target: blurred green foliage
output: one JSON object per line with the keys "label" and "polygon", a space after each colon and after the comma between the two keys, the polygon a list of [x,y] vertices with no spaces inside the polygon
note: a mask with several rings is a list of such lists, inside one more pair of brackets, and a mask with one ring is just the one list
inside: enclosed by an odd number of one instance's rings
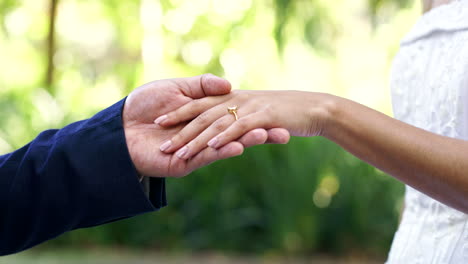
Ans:
{"label": "blurred green foliage", "polygon": [[289,146],[260,146],[240,157],[227,161],[221,161],[181,179],[167,179],[169,205],[157,213],[145,215],[92,229],[75,231],[51,242],[50,246],[69,245],[127,245],[144,248],[182,250],[226,250],[230,251],[293,254],[309,254],[315,252],[342,254],[357,252],[385,257],[398,221],[402,186],[388,176],[361,162],[332,143],[317,138],[313,139],[294,139]]}
{"label": "blurred green foliage", "polygon": [[[350,17],[346,8],[354,4],[347,0],[333,1],[275,0],[261,1],[239,0],[144,0],[96,1],[90,0],[30,1],[2,0],[0,6],[0,150],[5,153],[24,145],[42,130],[57,127],[87,117],[129,93],[133,88],[146,81],[157,78],[192,75],[210,72],[227,77],[237,87],[256,89],[274,84],[275,72],[286,70],[289,61],[294,59],[293,77],[297,69],[310,67],[312,71],[320,71],[322,67],[308,66],[290,51],[299,49],[312,53],[322,66],[336,57],[347,44],[341,40]],[[193,173],[190,177],[168,180],[168,197],[170,206],[158,212],[90,229],[74,231],[50,242],[46,246],[122,245],[150,249],[201,250],[214,249],[251,252],[305,254],[315,252],[350,253],[356,251],[385,255],[395,231],[402,202],[403,185],[350,155],[332,143],[320,138],[294,139],[288,146],[260,146],[248,151],[241,157],[217,163]],[[354,24],[360,25],[356,32],[366,31],[368,26],[384,30],[389,17],[400,14],[400,8],[412,6],[412,0],[363,0],[354,2],[364,6]],[[57,7],[54,35],[50,33],[51,3],[56,3]],[[296,81],[306,86],[311,82],[304,73],[304,80]],[[351,70],[357,61],[350,61],[344,66]],[[393,40],[385,49],[395,52]],[[333,77],[339,67],[331,65]],[[387,37],[378,43],[389,43]]]}

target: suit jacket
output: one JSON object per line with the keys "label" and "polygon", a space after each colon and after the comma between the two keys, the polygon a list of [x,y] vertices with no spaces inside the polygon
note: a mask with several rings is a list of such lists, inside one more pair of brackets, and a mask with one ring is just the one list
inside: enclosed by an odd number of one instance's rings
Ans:
{"label": "suit jacket", "polygon": [[107,222],[156,210],[166,205],[164,179],[151,179],[149,196],[145,195],[127,148],[122,122],[122,111],[125,99],[87,119],[69,125],[59,130],[48,130],[43,132],[30,143],[18,150],[0,157],[0,255],[10,254],[26,249],[71,230],[99,225]]}

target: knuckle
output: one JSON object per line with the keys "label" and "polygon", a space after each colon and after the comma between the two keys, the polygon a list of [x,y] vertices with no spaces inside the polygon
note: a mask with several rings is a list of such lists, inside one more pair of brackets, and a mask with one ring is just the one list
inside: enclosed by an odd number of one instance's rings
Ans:
{"label": "knuckle", "polygon": [[201,125],[205,125],[208,124],[210,119],[208,113],[204,112],[205,113],[202,113],[195,118],[195,122]]}
{"label": "knuckle", "polygon": [[224,130],[227,126],[228,125],[226,121],[222,119],[218,119],[220,120],[215,121],[212,126],[213,126],[214,129],[218,131]]}
{"label": "knuckle", "polygon": [[242,131],[246,131],[248,128],[248,121],[245,119],[239,119],[237,122],[237,124],[238,130]]}
{"label": "knuckle", "polygon": [[175,146],[179,146],[186,143],[188,140],[189,135],[190,137],[190,133],[188,130],[184,129],[183,129],[177,133],[177,134],[173,136],[171,140],[174,147]]}
{"label": "knuckle", "polygon": [[262,115],[268,120],[274,119],[277,117],[275,116],[277,112],[271,104],[267,104],[262,110]]}
{"label": "knuckle", "polygon": [[243,91],[238,91],[236,95],[236,96],[241,102],[245,102],[249,100],[250,96],[247,92]]}
{"label": "knuckle", "polygon": [[201,100],[195,100],[189,103],[190,104],[190,108],[195,110],[197,111],[203,107],[204,106],[204,102]]}
{"label": "knuckle", "polygon": [[185,106],[186,111],[188,112],[191,117],[196,116],[199,112],[199,107],[200,103],[195,101],[196,102],[192,102],[186,105]]}
{"label": "knuckle", "polygon": [[208,73],[204,73],[206,74],[201,75],[200,82],[201,87],[205,88],[212,87],[216,84],[215,81],[215,75]]}
{"label": "knuckle", "polygon": [[275,113],[274,112],[274,110],[271,104],[266,104],[263,109],[263,112],[267,114]]}

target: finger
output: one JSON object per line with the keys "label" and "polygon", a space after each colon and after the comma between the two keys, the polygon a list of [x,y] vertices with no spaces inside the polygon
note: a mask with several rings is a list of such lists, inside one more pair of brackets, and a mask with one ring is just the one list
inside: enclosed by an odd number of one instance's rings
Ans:
{"label": "finger", "polygon": [[[178,158],[185,159],[189,159],[197,153],[206,148],[207,142],[215,136],[222,132],[236,120],[230,115],[224,115],[207,127],[207,128],[201,131],[202,127],[197,127],[193,128],[187,127],[193,124],[186,126],[188,132],[184,134],[180,132],[175,138],[180,139],[180,136],[179,135],[185,136],[188,133],[192,133],[196,136],[189,142],[175,153]],[[194,130],[199,130],[200,128],[200,133],[194,133]],[[181,139],[185,141],[185,137]]]}
{"label": "finger", "polygon": [[[233,123],[234,121],[231,116],[226,116],[216,120],[213,124],[185,146],[176,152],[176,156],[182,159],[189,159],[196,154],[205,148],[209,140],[223,131]],[[268,135],[267,131],[264,129],[255,129],[248,132],[237,140],[236,141],[242,144],[244,148],[251,147],[257,145],[263,144],[267,141]],[[273,131],[275,143],[281,143],[285,141],[285,137],[283,131],[279,129],[277,132]]]}
{"label": "finger", "polygon": [[192,77],[177,79],[173,79],[177,81],[181,80],[183,81],[182,90],[185,95],[194,99],[202,98],[208,96],[212,96],[228,94],[231,90],[231,86],[230,82],[225,79],[219,77],[209,73],[201,75]]}
{"label": "finger", "polygon": [[[185,104],[179,108],[158,118],[153,122],[161,126],[167,127],[179,124],[183,122],[191,120],[201,115],[206,111],[211,108],[229,99],[228,97],[221,96],[219,97],[209,97],[191,101]],[[204,118],[202,115],[202,119]]]}
{"label": "finger", "polygon": [[277,144],[286,144],[288,143],[290,139],[290,135],[289,131],[283,128],[273,128],[268,130],[267,129],[268,137],[266,143]]}
{"label": "finger", "polygon": [[258,128],[268,128],[272,125],[268,119],[268,115],[263,112],[265,111],[259,111],[241,118],[235,122],[223,132],[218,135],[210,140],[207,145],[213,148],[217,148],[221,147],[227,143],[235,140],[249,131]]}
{"label": "finger", "polygon": [[194,170],[212,163],[218,160],[226,159],[232,157],[242,155],[244,148],[241,143],[237,142],[231,142],[218,149],[208,148],[203,149],[200,153],[196,154],[193,158],[187,161],[187,168],[190,172]]}
{"label": "finger", "polygon": [[248,132],[237,140],[237,142],[241,143],[244,147],[245,148],[263,144],[267,141],[269,134],[266,130],[262,129],[255,129]]}
{"label": "finger", "polygon": [[[222,106],[215,106],[215,107],[199,115],[192,121],[188,124],[178,133],[169,140],[163,143],[160,147],[160,151],[167,153],[171,153],[180,148],[189,142],[194,139],[217,120],[221,118],[225,114],[223,110],[225,108]],[[189,153],[188,148],[183,148],[178,151],[178,156],[182,158],[189,158]],[[198,149],[203,149],[206,145],[206,141],[204,146]],[[195,150],[190,153],[195,153]],[[218,131],[219,134],[222,131]],[[213,136],[217,134],[211,135]]]}
{"label": "finger", "polygon": [[290,136],[289,132],[285,129],[281,128],[275,128],[267,130],[259,128],[248,132],[236,141],[242,144],[246,148],[267,143],[274,144],[286,144],[289,142]]}

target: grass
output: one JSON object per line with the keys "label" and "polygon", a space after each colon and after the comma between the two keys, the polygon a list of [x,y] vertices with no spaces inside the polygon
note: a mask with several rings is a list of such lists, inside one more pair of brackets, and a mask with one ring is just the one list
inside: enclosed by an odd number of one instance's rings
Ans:
{"label": "grass", "polygon": [[293,264],[299,264],[314,263],[321,264],[360,263],[364,264],[383,263],[383,260],[371,259],[365,256],[355,256],[341,257],[327,256],[291,257],[272,255],[258,255],[254,256],[244,255],[233,255],[216,252],[197,253],[181,252],[168,253],[163,252],[134,251],[118,248],[112,249],[101,249],[79,250],[74,249],[56,250],[32,250],[21,253],[0,258],[0,264],[81,264],[85,263],[96,264],[124,264],[128,263],[137,264],[148,264],[152,263],[177,264],[187,263],[196,264],[280,264],[284,263]]}

